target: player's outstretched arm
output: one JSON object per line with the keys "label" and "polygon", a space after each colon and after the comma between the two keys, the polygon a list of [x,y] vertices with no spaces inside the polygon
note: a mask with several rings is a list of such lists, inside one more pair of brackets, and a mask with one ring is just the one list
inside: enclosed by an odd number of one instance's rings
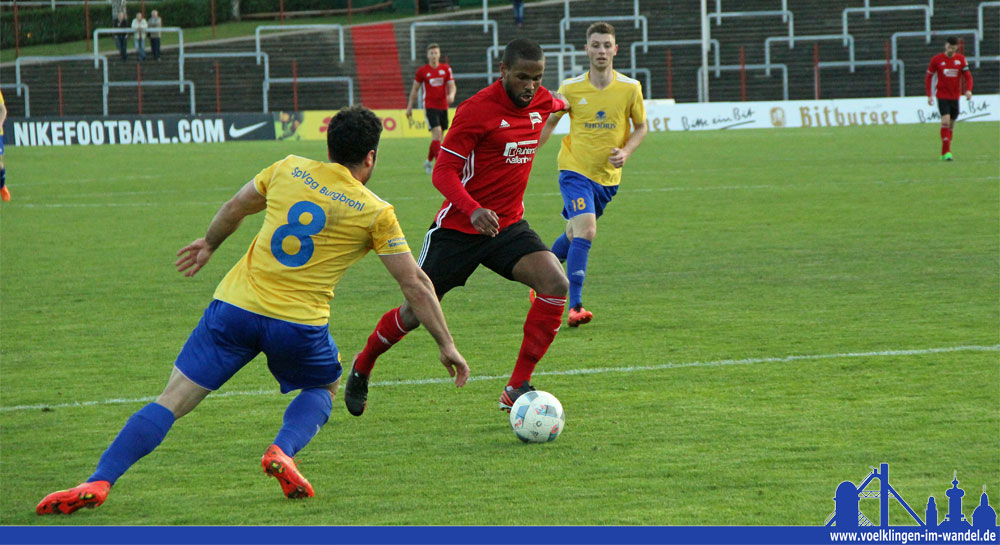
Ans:
{"label": "player's outstretched arm", "polygon": [[417,265],[410,253],[379,255],[386,268],[398,283],[403,294],[420,323],[426,327],[438,345],[440,353],[440,361],[446,368],[450,376],[454,377],[456,386],[460,387],[465,384],[469,376],[469,368],[463,356],[458,352],[446,323],[440,304],[431,281]]}
{"label": "player's outstretched arm", "polygon": [[213,253],[229,235],[236,231],[244,217],[257,213],[266,208],[266,198],[258,192],[252,180],[239,189],[236,195],[224,204],[213,219],[205,236],[196,240],[178,251],[178,259],[175,264],[179,272],[184,272],[187,277],[193,276],[210,260]]}
{"label": "player's outstretched arm", "polygon": [[554,114],[550,115],[540,134],[538,147],[542,147],[547,141],[558,124],[561,117],[561,115]]}

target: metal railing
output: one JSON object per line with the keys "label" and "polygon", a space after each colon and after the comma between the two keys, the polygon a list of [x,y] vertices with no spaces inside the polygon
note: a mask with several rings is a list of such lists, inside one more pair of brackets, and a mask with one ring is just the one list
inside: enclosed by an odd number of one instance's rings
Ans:
{"label": "metal railing", "polygon": [[[864,5],[862,9],[865,14],[865,20],[870,19],[870,12],[876,9],[870,6],[870,0],[864,0]],[[928,0],[928,7],[930,11],[930,15],[933,16],[934,14],[934,0]]]}
{"label": "metal railing", "polygon": [[103,61],[103,67],[104,81],[108,80],[108,65],[106,57],[99,57],[96,61],[92,55],[67,55],[65,56],[26,56],[18,57],[15,61],[15,81],[17,85],[22,85],[21,69],[23,64],[34,63],[42,64],[40,63],[67,61],[95,61],[95,69],[99,63]]}
{"label": "metal railing", "polygon": [[[184,43],[183,30],[179,27],[157,27],[155,32],[173,32],[178,34],[178,78],[176,82],[179,86],[179,90],[183,93],[184,81]],[[93,55],[94,67],[98,68],[98,61],[100,57],[98,49],[99,44],[98,39],[101,34],[111,35],[118,34],[135,34],[131,29],[105,28],[99,28],[94,30],[93,35],[93,43],[94,51]],[[105,81],[107,81],[107,75],[105,71]],[[149,32],[147,30],[147,37]],[[106,63],[106,56],[104,58]]]}
{"label": "metal railing", "polygon": [[498,27],[496,21],[488,20],[484,22],[476,21],[423,21],[411,23],[410,28],[410,57],[411,61],[416,61],[416,27],[424,28],[429,27],[451,27],[475,25],[483,25],[485,34],[492,27],[493,47],[499,47],[498,34]]}
{"label": "metal railing", "polygon": [[[18,57],[15,61],[15,84],[9,86],[17,89],[17,96],[21,96],[21,89],[23,88],[25,92],[25,118],[30,117],[30,99],[28,91],[28,85],[22,82],[22,77],[21,73],[22,65],[32,63],[42,63],[66,61],[85,61],[89,62],[94,60],[93,55],[86,55],[48,56],[28,56]],[[106,57],[99,57],[94,64],[103,62],[103,81],[108,82],[108,65]]]}
{"label": "metal railing", "polygon": [[[260,58],[263,58],[264,81],[269,80],[269,58],[266,52],[208,52],[206,53],[187,53],[184,57],[191,58],[231,58],[256,57],[259,65]],[[267,100],[262,96],[262,111],[267,114]]]}
{"label": "metal railing", "polygon": [[[556,50],[568,56],[574,61],[569,71],[577,72],[582,70],[582,66],[575,63],[575,57],[578,53],[575,47],[571,44],[539,44],[543,51],[553,57],[552,50]],[[494,73],[493,68],[493,62],[499,55],[503,48],[499,46],[491,46],[487,48],[486,56],[487,76],[489,81],[492,81]],[[564,73],[562,67],[562,59],[560,56],[558,72],[560,75],[559,79],[560,83],[564,78],[560,76]]]}
{"label": "metal railing", "polygon": [[[560,22],[559,28],[560,32],[560,45],[567,44],[565,36],[567,30],[572,22],[590,22],[607,21],[626,20],[628,21],[635,20],[638,29],[641,22],[642,42],[648,42],[648,21],[646,17],[642,15],[632,15],[630,16],[585,17],[564,17]],[[644,49],[644,53],[649,51]]]}
{"label": "metal railing", "polygon": [[653,99],[652,93],[651,76],[651,71],[647,68],[630,68],[620,70],[621,73],[630,73],[633,79],[638,79],[637,77],[638,73],[643,75],[646,83],[643,89],[643,95],[644,99]]}
{"label": "metal railing", "polygon": [[[313,29],[338,30],[339,56],[339,60],[342,64],[345,60],[344,35],[343,26],[338,24],[295,24],[293,25],[261,25],[256,27],[254,35],[255,43],[255,53],[262,53],[261,44],[261,32],[267,30],[294,30]],[[260,64],[260,59],[258,58],[257,64]]]}
{"label": "metal railing", "polygon": [[[633,15],[626,18],[635,20],[635,28],[639,28],[640,21],[639,20],[640,15],[639,0],[633,0]],[[564,0],[564,19],[559,24],[563,26],[565,19],[571,19],[570,10],[570,0]],[[565,30],[569,30],[569,24],[565,22]],[[604,20],[603,18],[598,20]]]}
{"label": "metal railing", "polygon": [[21,91],[23,88],[24,94],[25,118],[30,118],[30,95],[28,85],[23,83],[5,84],[0,83],[0,89],[7,88],[12,88],[16,89],[17,96],[21,96]]}
{"label": "metal railing", "polygon": [[921,10],[924,12],[925,26],[925,32],[930,32],[931,25],[930,20],[932,13],[932,7],[921,5],[906,5],[902,6],[888,6],[845,8],[842,13],[842,35],[848,35],[848,13],[865,13],[867,18],[871,12],[885,12],[900,11]]}
{"label": "metal railing", "polygon": [[349,77],[339,76],[335,77],[309,77],[287,78],[267,78],[262,82],[263,98],[264,106],[263,111],[267,113],[269,104],[269,91],[271,84],[277,83],[281,84],[302,83],[346,83],[348,87],[348,106],[354,106],[354,88],[353,79]]}
{"label": "metal railing", "polygon": [[[855,45],[853,36],[831,35],[809,35],[805,36],[798,36],[793,38],[785,37],[770,37],[765,40],[765,66],[770,66],[770,45],[774,42],[789,42],[789,49],[794,48],[795,41],[804,41],[843,40],[849,49],[849,62],[850,72],[854,74],[855,56]],[[768,68],[765,75],[770,76],[770,69]]]}
{"label": "metal railing", "polygon": [[981,2],[978,7],[978,28],[980,40],[984,35],[984,26],[983,22],[984,16],[984,9],[990,7],[1000,7],[1000,1],[988,1],[984,2]]}
{"label": "metal railing", "polygon": [[[721,4],[721,0],[716,0],[715,5],[716,7],[714,15],[719,19],[716,23],[717,27],[721,22],[721,15],[725,12],[722,12]],[[781,11],[791,13],[788,9],[787,0],[781,0]],[[787,23],[788,21],[787,17],[783,17],[783,22]],[[867,6],[868,0],[865,0]]]}
{"label": "metal railing", "polygon": [[714,18],[717,20],[716,25],[721,24],[722,18],[742,18],[753,17],[782,16],[782,21],[788,25],[789,37],[794,39],[794,14],[788,9],[781,10],[761,11],[731,12],[719,12],[707,14],[709,20]]}
{"label": "metal railing", "polygon": [[[821,70],[824,68],[838,68],[849,67],[853,73],[856,66],[886,66],[886,60],[863,60],[861,61],[820,61],[816,66]],[[902,60],[891,60],[890,63],[894,72],[898,72],[899,76],[899,97],[905,97],[905,68]]]}
{"label": "metal railing", "polygon": [[[692,39],[690,40],[658,40],[642,42],[633,42],[630,47],[630,70],[633,71],[637,70],[636,63],[636,50],[638,46],[642,45],[647,53],[649,46],[700,46],[703,42],[699,39]],[[718,68],[720,65],[720,41],[714,38],[709,40],[710,46],[714,46],[714,56],[716,73],[716,77],[720,77],[721,73]]]}
{"label": "metal railing", "polygon": [[[103,115],[108,117],[108,98],[110,87],[126,87],[155,86],[161,86],[176,85],[178,82],[171,80],[150,80],[148,81],[127,81],[105,82],[102,87]],[[195,103],[195,90],[194,83],[189,80],[184,80],[181,84],[181,93],[185,85],[189,87],[190,107],[190,114],[194,116],[196,112]]]}
{"label": "metal railing", "polygon": [[[745,65],[725,65],[715,68],[724,71],[757,70],[766,70],[768,66],[761,64]],[[780,69],[782,72],[782,85],[783,91],[782,100],[788,100],[788,70],[787,66],[783,64],[773,63],[771,69]],[[705,67],[700,67],[697,69],[698,93],[699,102],[707,102],[707,97],[705,97],[705,92],[702,74]]]}
{"label": "metal railing", "polygon": [[[974,58],[979,58],[980,54],[980,36],[977,29],[961,29],[959,30],[952,30],[916,31],[903,31],[893,33],[891,37],[891,58],[893,61],[898,60],[897,50],[897,39],[900,37],[926,37],[929,44],[930,37],[937,35],[974,35],[974,46],[975,54]],[[981,62],[977,60],[976,68],[981,67]]]}

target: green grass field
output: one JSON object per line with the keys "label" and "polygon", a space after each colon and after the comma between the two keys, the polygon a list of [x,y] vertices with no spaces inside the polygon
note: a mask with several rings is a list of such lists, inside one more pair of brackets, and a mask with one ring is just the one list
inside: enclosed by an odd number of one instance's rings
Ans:
{"label": "green grass field", "polygon": [[[193,280],[174,271],[175,251],[201,235],[217,208],[258,170],[289,153],[325,158],[322,142],[7,149],[8,180],[15,200],[0,207],[0,524],[331,525],[383,524],[820,525],[832,511],[835,487],[845,479],[857,483],[882,461],[892,465],[892,485],[919,514],[934,494],[941,509],[956,468],[970,515],[984,483],[995,505],[1000,491],[1000,135],[997,123],[965,123],[956,128],[955,163],[939,163],[937,127],[911,126],[651,134],[627,166],[621,191],[602,219],[591,257],[584,300],[596,319],[580,329],[563,328],[537,370],[533,383],[559,396],[568,414],[566,431],[554,444],[522,445],[495,404],[517,355],[528,291],[483,269],[443,301],[446,317],[475,377],[463,390],[450,385],[427,332],[416,331],[379,361],[366,415],[351,418],[338,398],[329,423],[298,457],[318,496],[306,501],[287,501],[258,463],[277,431],[290,396],[282,396],[259,359],[172,429],[161,447],[121,478],[104,506],[69,517],[37,518],[33,507],[46,493],[82,482],[129,415],[161,391],[179,349],[211,298],[214,287],[247,247],[260,222],[251,217]],[[441,200],[421,168],[426,140],[385,140],[370,188],[394,205],[415,251]],[[347,274],[332,304],[331,329],[346,359],[359,349],[382,313],[401,302],[400,290],[371,255]],[[525,200],[528,221],[549,242],[562,230],[553,141],[539,152]],[[878,500],[862,500],[862,511],[877,521]],[[909,517],[893,503],[892,522],[903,525]]]}

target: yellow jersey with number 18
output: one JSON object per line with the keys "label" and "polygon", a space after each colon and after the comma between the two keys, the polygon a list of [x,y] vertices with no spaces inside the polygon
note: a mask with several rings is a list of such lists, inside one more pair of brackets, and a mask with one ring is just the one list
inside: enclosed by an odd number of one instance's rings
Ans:
{"label": "yellow jersey with number 18", "polygon": [[589,81],[589,72],[563,81],[558,91],[570,102],[570,133],[563,138],[558,158],[558,168],[578,173],[601,185],[608,186],[620,185],[621,169],[614,167],[609,160],[612,148],[622,148],[631,134],[630,120],[634,123],[644,123],[646,117],[641,86],[638,81],[616,72],[611,83],[603,89],[598,89]]}
{"label": "yellow jersey with number 18", "polygon": [[252,312],[277,319],[308,325],[322,325],[328,323],[334,289],[346,270],[372,249],[379,255],[399,254],[410,251],[391,205],[381,199],[351,175],[347,167],[334,163],[326,163],[291,155],[260,172],[253,180],[254,186],[267,200],[263,225],[246,253],[221,281],[214,294],[215,298]]}

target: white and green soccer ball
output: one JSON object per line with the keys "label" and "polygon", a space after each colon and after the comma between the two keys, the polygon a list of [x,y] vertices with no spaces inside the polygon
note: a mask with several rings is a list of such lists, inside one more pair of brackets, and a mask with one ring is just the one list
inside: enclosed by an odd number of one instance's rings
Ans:
{"label": "white and green soccer ball", "polygon": [[565,416],[563,408],[558,399],[550,393],[542,391],[529,391],[517,398],[510,412],[510,424],[516,436],[524,442],[535,443],[541,443],[553,441],[560,435],[565,426]]}

